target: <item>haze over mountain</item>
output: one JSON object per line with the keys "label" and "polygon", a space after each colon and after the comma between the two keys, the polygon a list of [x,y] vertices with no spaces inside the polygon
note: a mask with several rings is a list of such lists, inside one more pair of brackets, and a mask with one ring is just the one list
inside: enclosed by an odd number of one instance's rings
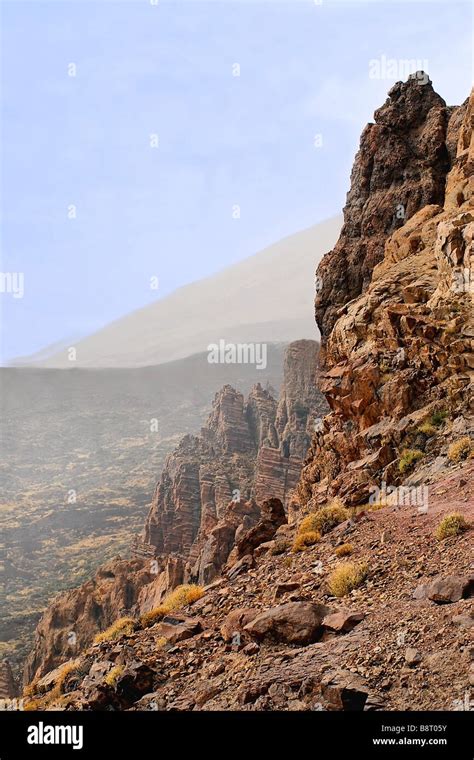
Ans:
{"label": "haze over mountain", "polygon": [[[208,345],[221,339],[234,342],[286,342],[303,338],[319,338],[313,316],[314,269],[323,256],[335,244],[342,225],[342,216],[337,216],[287,237],[252,256],[212,276],[181,288],[165,298],[129,314],[74,344],[63,344],[59,350],[57,344],[34,355],[12,361],[13,365],[33,364],[37,366],[61,368],[83,367],[88,368],[138,367],[165,363],[206,351]],[[76,348],[76,361],[70,362],[67,349],[72,345]]]}

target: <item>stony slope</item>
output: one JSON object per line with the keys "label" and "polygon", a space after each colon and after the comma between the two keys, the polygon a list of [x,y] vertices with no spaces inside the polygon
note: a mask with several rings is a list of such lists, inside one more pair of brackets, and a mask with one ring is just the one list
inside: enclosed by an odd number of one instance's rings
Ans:
{"label": "stony slope", "polygon": [[[441,517],[456,508],[474,523],[473,464],[456,465],[433,486],[429,512],[422,515],[418,509],[389,507],[361,514],[323,537],[321,542],[301,554],[272,554],[273,541],[254,551],[253,564],[234,576],[231,570],[206,587],[202,599],[150,628],[140,629],[116,640],[95,645],[82,654],[66,680],[60,700],[48,703],[48,692],[61,675],[61,667],[41,680],[30,708],[47,704],[65,709],[204,710],[330,710],[353,709],[388,710],[469,710],[470,690],[473,683],[472,642],[474,580],[470,566],[472,532],[440,542],[433,536]],[[351,559],[369,561],[369,575],[365,585],[340,601],[331,596],[326,585],[331,572],[339,563],[334,550],[349,540],[354,548]],[[429,599],[429,585],[445,589],[444,602]],[[276,540],[293,538],[295,527],[282,526]],[[462,479],[464,485],[455,501],[449,496]],[[266,610],[258,626],[247,623]],[[105,681],[114,668],[118,678]],[[292,643],[297,634],[308,638]]]}

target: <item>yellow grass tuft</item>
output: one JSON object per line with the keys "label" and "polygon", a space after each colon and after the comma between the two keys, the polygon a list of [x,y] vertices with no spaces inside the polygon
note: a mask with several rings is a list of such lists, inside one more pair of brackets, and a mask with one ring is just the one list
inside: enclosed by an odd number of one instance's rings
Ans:
{"label": "yellow grass tuft", "polygon": [[352,544],[348,543],[344,543],[336,548],[335,551],[336,556],[340,558],[342,557],[351,555],[353,551],[353,547]]}
{"label": "yellow grass tuft", "polygon": [[161,605],[144,614],[140,618],[140,624],[144,627],[148,627],[159,621],[166,615],[173,611],[191,604],[201,598],[204,594],[204,587],[193,584],[185,584],[179,586],[166,596]]}
{"label": "yellow grass tuft", "polygon": [[437,434],[437,429],[434,425],[429,422],[424,422],[419,428],[418,426],[417,432],[421,433],[427,436],[427,437],[431,437]]}
{"label": "yellow grass tuft", "polygon": [[104,631],[96,635],[94,639],[94,644],[101,643],[107,641],[113,641],[119,638],[123,635],[130,635],[135,630],[135,620],[130,617],[122,617],[116,621],[108,628]]}
{"label": "yellow grass tuft", "polygon": [[469,436],[463,436],[456,441],[451,444],[448,449],[448,458],[450,461],[455,463],[467,458],[471,454],[472,443]]}
{"label": "yellow grass tuft", "polygon": [[423,458],[424,455],[422,451],[418,449],[404,449],[402,452],[399,463],[399,469],[400,473],[404,473],[408,470],[418,461]]}
{"label": "yellow grass tuft", "polygon": [[104,680],[106,684],[112,687],[115,687],[118,680],[124,671],[124,666],[120,665],[116,665],[107,673]]}
{"label": "yellow grass tuft", "polygon": [[301,523],[299,527],[298,533],[302,533],[310,531],[316,531],[323,535],[331,531],[334,527],[350,518],[351,512],[344,507],[340,501],[336,499],[330,504],[308,515]]}
{"label": "yellow grass tuft", "polygon": [[463,515],[459,513],[451,513],[443,518],[436,529],[435,535],[438,540],[442,540],[448,537],[458,536],[470,528],[469,524],[465,519]]}
{"label": "yellow grass tuft", "polygon": [[362,584],[366,578],[368,573],[368,564],[364,562],[358,563],[349,561],[340,564],[330,575],[328,583],[331,594],[337,597],[342,597],[348,594],[348,593]]}
{"label": "yellow grass tuft", "polygon": [[317,531],[307,531],[302,533],[298,533],[294,541],[292,548],[292,552],[299,552],[303,551],[307,548],[317,543],[321,538],[321,534]]}

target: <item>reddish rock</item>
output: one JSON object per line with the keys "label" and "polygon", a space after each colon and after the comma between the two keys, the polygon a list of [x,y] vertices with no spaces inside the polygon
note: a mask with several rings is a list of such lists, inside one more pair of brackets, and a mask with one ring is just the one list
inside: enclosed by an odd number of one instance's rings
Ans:
{"label": "reddish rock", "polygon": [[357,711],[362,711],[367,701],[369,692],[366,683],[364,679],[348,671],[342,669],[338,669],[327,673],[321,682],[321,694],[329,710]]}
{"label": "reddish rock", "polygon": [[474,595],[474,578],[465,576],[463,577],[451,575],[452,576],[439,576],[429,583],[418,586],[413,593],[414,599],[429,599],[439,604],[456,602],[463,598],[467,598]]}
{"label": "reddish rock", "polygon": [[231,642],[236,632],[241,633],[247,624],[254,620],[258,613],[257,610],[250,608],[235,609],[227,615],[221,627],[220,631],[224,641],[228,643]]}
{"label": "reddish rock", "polygon": [[285,604],[272,608],[258,615],[252,622],[245,625],[244,629],[250,636],[258,641],[269,640],[291,644],[307,645],[318,640],[322,633],[322,620],[331,610],[324,605],[307,602],[290,602]]}
{"label": "reddish rock", "polygon": [[363,620],[365,616],[364,613],[353,613],[346,611],[339,610],[328,615],[323,619],[322,624],[326,629],[339,633],[345,633],[351,630]]}

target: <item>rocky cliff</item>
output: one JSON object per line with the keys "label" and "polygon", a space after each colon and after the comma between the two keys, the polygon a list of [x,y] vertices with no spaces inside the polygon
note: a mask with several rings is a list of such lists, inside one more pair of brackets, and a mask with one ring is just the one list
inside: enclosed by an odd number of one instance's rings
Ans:
{"label": "rocky cliff", "polygon": [[[473,97],[458,108],[448,108],[429,83],[420,85],[415,77],[392,87],[386,104],[375,113],[375,123],[365,128],[352,174],[352,182],[344,212],[345,224],[336,247],[324,258],[317,272],[323,288],[316,298],[316,314],[323,336],[323,372],[320,386],[332,410],[315,436],[303,472],[296,508],[316,506],[335,493],[351,504],[367,502],[370,486],[403,482],[411,472],[403,452],[416,452],[411,470],[423,469],[425,483],[431,471],[447,463],[448,443],[473,431],[467,407],[472,396],[473,268]],[[444,421],[442,425],[429,425],[431,418]]]}

